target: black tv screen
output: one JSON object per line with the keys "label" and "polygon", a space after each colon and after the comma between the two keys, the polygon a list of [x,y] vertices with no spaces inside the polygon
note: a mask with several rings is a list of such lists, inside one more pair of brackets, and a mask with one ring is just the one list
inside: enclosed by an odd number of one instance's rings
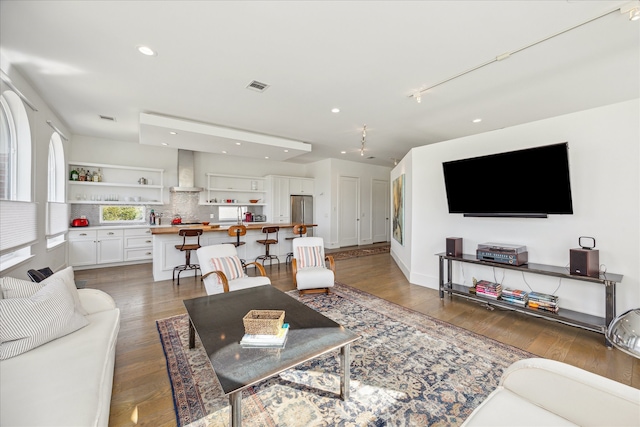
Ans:
{"label": "black tv screen", "polygon": [[573,214],[568,155],[568,142],[454,161],[443,162],[444,179],[449,211],[451,213],[460,213],[466,216],[518,217],[546,217],[550,214]]}

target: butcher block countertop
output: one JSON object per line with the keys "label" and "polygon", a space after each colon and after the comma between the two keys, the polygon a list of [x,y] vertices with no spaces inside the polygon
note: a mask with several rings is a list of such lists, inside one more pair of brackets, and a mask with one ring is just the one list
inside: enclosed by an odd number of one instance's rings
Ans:
{"label": "butcher block countertop", "polygon": [[[226,233],[230,225],[211,224],[206,226],[201,224],[191,224],[187,225],[175,225],[169,226],[151,227],[151,235],[178,234],[180,229],[201,229],[205,232],[224,232]],[[263,227],[272,226],[277,226],[281,229],[293,228],[296,224],[281,224],[255,223],[245,223],[247,230],[262,230]],[[316,224],[306,224],[307,227],[312,227]]]}

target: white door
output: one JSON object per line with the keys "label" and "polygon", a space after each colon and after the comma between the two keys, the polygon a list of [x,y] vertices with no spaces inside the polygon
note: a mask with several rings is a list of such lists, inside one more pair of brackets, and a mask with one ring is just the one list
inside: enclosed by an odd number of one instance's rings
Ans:
{"label": "white door", "polygon": [[339,194],[339,247],[359,245],[359,179],[354,177],[347,177],[341,176],[339,180],[339,186],[338,190]]}
{"label": "white door", "polygon": [[389,241],[389,214],[390,210],[389,199],[389,181],[373,180],[372,187],[372,225],[373,243],[384,242]]}

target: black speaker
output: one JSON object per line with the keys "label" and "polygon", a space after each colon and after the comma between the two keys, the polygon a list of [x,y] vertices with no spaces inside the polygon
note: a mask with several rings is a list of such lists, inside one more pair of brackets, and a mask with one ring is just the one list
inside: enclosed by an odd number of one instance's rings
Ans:
{"label": "black speaker", "polygon": [[451,237],[446,239],[446,255],[449,256],[461,257],[463,253],[462,244],[462,238]]}
{"label": "black speaker", "polygon": [[570,249],[570,274],[575,275],[594,277],[599,277],[599,251],[594,249],[577,248],[575,249]]}

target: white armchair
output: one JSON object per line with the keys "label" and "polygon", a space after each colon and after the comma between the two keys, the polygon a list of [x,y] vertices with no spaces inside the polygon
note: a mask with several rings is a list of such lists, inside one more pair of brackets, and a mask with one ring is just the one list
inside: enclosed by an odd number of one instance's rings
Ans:
{"label": "white armchair", "polygon": [[236,247],[232,244],[217,244],[201,247],[196,251],[202,273],[202,279],[204,283],[207,294],[210,295],[222,293],[259,286],[267,284],[271,284],[270,280],[266,275],[264,267],[258,263],[252,262],[246,264],[246,266],[255,265],[260,274],[259,276],[248,276],[245,272],[242,264],[237,254]]}
{"label": "white armchair", "polygon": [[[335,278],[335,264],[332,256],[325,256],[323,239],[319,237],[299,237],[292,240],[293,250],[292,268],[293,270],[293,280],[294,284],[301,294],[306,293],[329,293],[330,288],[334,286]],[[330,265],[327,267],[326,262]]]}

